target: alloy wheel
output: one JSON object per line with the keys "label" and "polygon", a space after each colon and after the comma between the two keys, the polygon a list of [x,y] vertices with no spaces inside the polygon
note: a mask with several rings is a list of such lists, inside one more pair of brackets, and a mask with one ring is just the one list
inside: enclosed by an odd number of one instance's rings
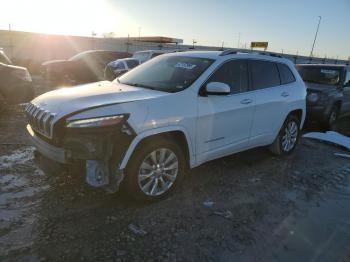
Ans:
{"label": "alloy wheel", "polygon": [[299,132],[297,123],[293,121],[290,121],[286,126],[284,130],[284,133],[282,137],[282,147],[285,152],[287,152],[291,151],[294,147],[297,141],[298,137],[298,132]]}
{"label": "alloy wheel", "polygon": [[179,168],[179,163],[178,159],[176,155],[172,150],[165,148],[161,148],[153,151],[144,159],[140,166],[138,174],[138,182],[139,186],[143,193],[149,196],[158,196],[165,193],[172,187],[176,180],[178,174]]}

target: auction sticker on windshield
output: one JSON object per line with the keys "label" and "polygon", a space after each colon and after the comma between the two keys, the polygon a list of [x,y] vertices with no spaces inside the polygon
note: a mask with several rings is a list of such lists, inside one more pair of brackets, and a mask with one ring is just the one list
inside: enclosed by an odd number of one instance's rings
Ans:
{"label": "auction sticker on windshield", "polygon": [[187,63],[179,62],[176,64],[175,65],[176,68],[181,68],[185,69],[190,70],[194,69],[196,66],[197,65]]}

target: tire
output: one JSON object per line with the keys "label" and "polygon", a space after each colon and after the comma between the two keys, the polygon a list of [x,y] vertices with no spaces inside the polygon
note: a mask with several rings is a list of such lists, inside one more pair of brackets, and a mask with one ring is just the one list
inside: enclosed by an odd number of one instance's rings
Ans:
{"label": "tire", "polygon": [[332,130],[333,126],[337,120],[338,119],[339,111],[339,107],[335,105],[334,105],[330,111],[330,113],[328,115],[327,120],[323,123],[323,127],[328,130]]}
{"label": "tire", "polygon": [[[126,194],[136,200],[145,202],[156,201],[164,198],[170,194],[181,181],[184,177],[185,165],[185,158],[182,149],[173,141],[162,138],[160,139],[147,141],[137,148],[130,160],[126,168],[125,173],[126,175],[122,187]],[[165,168],[171,168],[171,170],[165,170]],[[163,154],[163,161],[161,160],[162,156]]]}
{"label": "tire", "polygon": [[[269,149],[273,154],[282,156],[291,154],[294,150],[299,140],[300,134],[300,122],[299,118],[294,115],[289,115],[291,116],[288,116],[283,125],[279,133],[274,142],[270,145]],[[288,140],[290,144],[288,145]]]}

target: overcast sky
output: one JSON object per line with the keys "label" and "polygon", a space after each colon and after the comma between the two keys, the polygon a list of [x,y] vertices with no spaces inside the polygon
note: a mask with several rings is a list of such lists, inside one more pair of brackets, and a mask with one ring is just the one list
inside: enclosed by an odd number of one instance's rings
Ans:
{"label": "overcast sky", "polygon": [[269,50],[288,53],[296,53],[308,55],[310,52],[318,20],[318,16],[322,16],[319,34],[316,44],[314,53],[319,56],[337,57],[347,59],[350,55],[350,0],[223,0],[105,0],[30,0],[0,0],[2,11],[0,22],[0,28],[7,29],[10,22],[13,30],[20,30],[64,34],[91,35],[92,30],[100,35],[106,32],[114,32],[115,36],[138,36],[140,27],[142,36],[153,35],[169,36],[184,39],[185,43],[191,44],[194,38],[200,45],[208,45],[221,46],[223,40],[226,47],[237,47],[240,34],[240,47],[249,46],[251,41],[269,41]]}

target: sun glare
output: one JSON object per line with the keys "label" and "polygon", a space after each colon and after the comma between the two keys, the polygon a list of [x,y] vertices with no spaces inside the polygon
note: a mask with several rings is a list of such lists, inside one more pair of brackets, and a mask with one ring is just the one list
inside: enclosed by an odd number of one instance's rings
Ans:
{"label": "sun glare", "polygon": [[10,24],[13,30],[19,30],[30,31],[54,34],[77,35],[90,35],[94,32],[100,35],[111,32],[118,36],[126,36],[130,30],[136,31],[138,26],[135,22],[120,11],[115,8],[110,6],[107,2],[94,0],[89,1],[75,0],[76,1],[68,0],[51,1],[49,0],[34,0],[30,1],[16,0],[11,0],[1,4],[9,11],[2,20]]}

